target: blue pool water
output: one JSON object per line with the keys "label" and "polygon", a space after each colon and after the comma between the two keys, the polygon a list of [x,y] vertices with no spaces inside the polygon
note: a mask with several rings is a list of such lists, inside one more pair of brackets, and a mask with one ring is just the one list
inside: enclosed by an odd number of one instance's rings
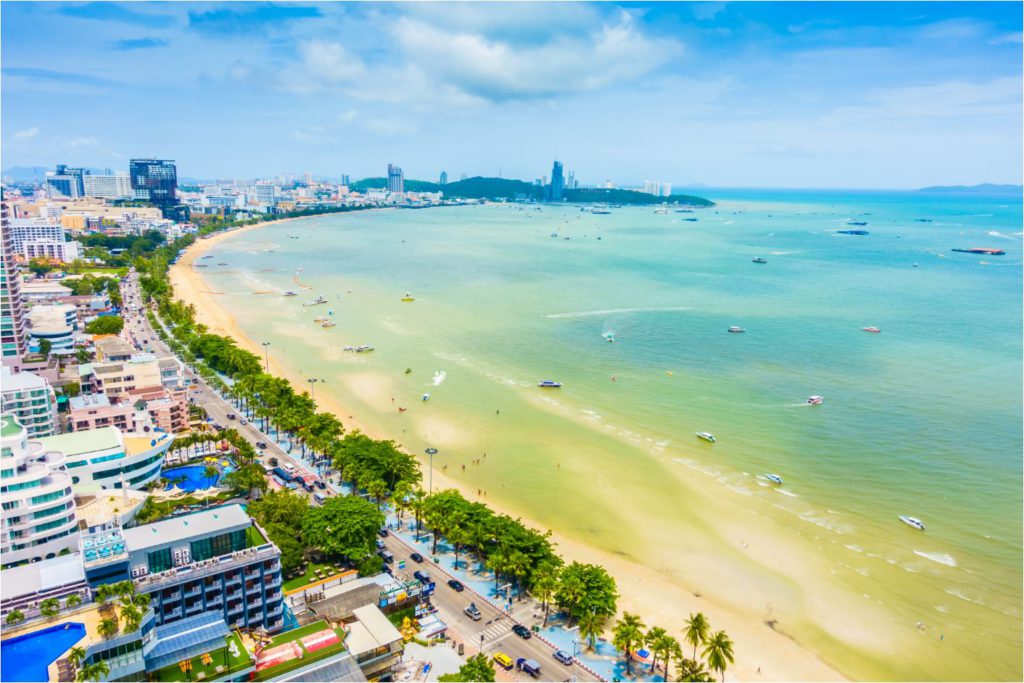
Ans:
{"label": "blue pool water", "polygon": [[69,623],[55,626],[4,641],[0,647],[0,678],[4,681],[48,681],[47,667],[62,654],[85,636],[85,626],[81,623]]}
{"label": "blue pool water", "polygon": [[167,484],[166,490],[176,487],[187,492],[192,492],[211,488],[215,486],[223,474],[230,473],[234,469],[232,465],[224,467],[218,466],[218,473],[212,477],[205,475],[206,465],[189,465],[162,471],[161,476],[166,479],[173,480],[184,477],[183,481]]}

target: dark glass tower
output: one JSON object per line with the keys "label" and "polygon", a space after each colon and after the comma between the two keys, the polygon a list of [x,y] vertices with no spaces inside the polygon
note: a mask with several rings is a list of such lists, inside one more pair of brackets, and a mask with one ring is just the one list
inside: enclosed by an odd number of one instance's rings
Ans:
{"label": "dark glass tower", "polygon": [[388,163],[388,191],[394,193],[404,193],[404,176],[401,168]]}
{"label": "dark glass tower", "polygon": [[173,160],[141,159],[131,159],[130,164],[130,179],[135,198],[147,200],[165,212],[177,204],[176,190],[177,184],[176,167]]}
{"label": "dark glass tower", "polygon": [[558,202],[562,201],[564,185],[563,171],[563,167],[562,163],[558,161],[554,161],[553,166],[550,186],[549,187],[549,201]]}

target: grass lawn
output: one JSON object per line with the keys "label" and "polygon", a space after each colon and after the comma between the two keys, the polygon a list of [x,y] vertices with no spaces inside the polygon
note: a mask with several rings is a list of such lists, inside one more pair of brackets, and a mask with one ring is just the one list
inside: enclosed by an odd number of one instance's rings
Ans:
{"label": "grass lawn", "polygon": [[320,568],[328,572],[328,576],[339,572],[333,564],[309,562],[304,574],[286,580],[283,584],[283,590],[287,591],[295,589],[320,580],[314,573],[316,569]]}
{"label": "grass lawn", "polygon": [[[155,675],[156,680],[166,682],[189,681],[196,681],[198,674],[204,673],[203,679],[208,680],[230,672],[244,669],[252,665],[253,661],[241,644],[235,634],[231,634],[228,638],[235,643],[240,656],[236,657],[231,655],[228,646],[209,651],[212,661],[209,666],[203,665],[201,655],[191,659],[192,669],[190,674],[182,671],[178,662],[157,671]],[[218,666],[224,666],[225,660],[225,653],[227,653],[228,661],[228,669],[220,673],[216,672]]]}
{"label": "grass lawn", "polygon": [[[343,642],[310,652],[306,651],[304,646],[300,645],[304,652],[304,656],[263,670],[255,674],[253,680],[270,680],[297,668],[306,666],[318,660],[326,658],[336,654],[344,649],[345,632],[340,629],[332,629]],[[319,621],[312,624],[275,636],[270,643],[265,646],[267,650],[302,638],[313,633],[332,628],[326,621]]]}
{"label": "grass lawn", "polygon": [[267,541],[254,525],[246,528],[246,533],[247,547],[251,548],[265,544]]}

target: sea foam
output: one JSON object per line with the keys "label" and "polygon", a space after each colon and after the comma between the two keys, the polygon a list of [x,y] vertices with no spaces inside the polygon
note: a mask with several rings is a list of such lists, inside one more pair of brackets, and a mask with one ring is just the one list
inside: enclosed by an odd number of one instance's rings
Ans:
{"label": "sea foam", "polygon": [[914,550],[914,554],[918,556],[947,566],[954,567],[958,567],[956,560],[951,555],[943,553],[939,553]]}

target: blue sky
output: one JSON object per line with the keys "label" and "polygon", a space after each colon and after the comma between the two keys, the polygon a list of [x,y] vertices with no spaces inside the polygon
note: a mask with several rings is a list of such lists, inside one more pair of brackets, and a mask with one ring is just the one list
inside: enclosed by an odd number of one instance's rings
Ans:
{"label": "blue sky", "polygon": [[247,178],[305,171],[326,175],[382,175],[388,161],[403,166],[407,178],[435,179],[439,173],[533,178],[546,174],[555,155],[585,183],[637,184],[647,179],[718,186],[891,188],[986,182],[1022,182],[1021,3],[700,3],[560,4],[54,3],[4,2],[2,11],[2,165],[81,165],[125,169],[133,156],[174,158],[182,176]]}

